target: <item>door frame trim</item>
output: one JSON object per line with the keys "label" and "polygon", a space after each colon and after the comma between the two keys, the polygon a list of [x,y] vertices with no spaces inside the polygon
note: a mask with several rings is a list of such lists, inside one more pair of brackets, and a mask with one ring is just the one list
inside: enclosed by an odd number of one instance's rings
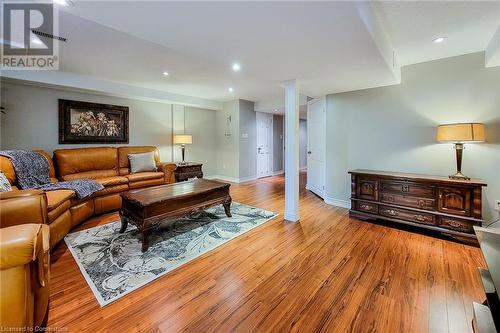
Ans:
{"label": "door frame trim", "polygon": [[[311,190],[311,189],[306,179],[306,189],[309,190],[322,197],[324,201],[326,197],[326,96],[322,96],[318,98],[315,98],[307,102],[307,117],[309,121],[309,109],[310,105],[321,102],[323,107],[323,125],[321,129],[324,134],[324,141],[325,147],[323,155],[323,179],[324,183],[323,186],[324,188],[317,193]],[[307,121],[307,151],[309,151],[309,136],[311,132],[309,127],[311,122]],[[309,165],[308,161],[307,163],[308,167]],[[305,158],[308,159],[308,157]]]}
{"label": "door frame trim", "polygon": [[[256,156],[256,179],[272,176],[273,175],[274,159],[274,123],[273,114],[262,112],[256,111],[256,120],[255,124],[256,126],[256,143],[257,151],[255,152]],[[269,130],[270,132],[270,145],[268,163],[268,167],[269,171],[267,175],[259,176],[259,163],[258,144],[258,140],[259,140],[257,132],[258,132],[258,118],[262,116],[269,117],[271,121]]]}

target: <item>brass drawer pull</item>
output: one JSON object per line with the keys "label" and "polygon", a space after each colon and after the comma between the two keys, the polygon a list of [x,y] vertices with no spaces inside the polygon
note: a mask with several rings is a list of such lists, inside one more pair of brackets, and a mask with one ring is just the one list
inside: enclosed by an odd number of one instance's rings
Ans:
{"label": "brass drawer pull", "polygon": [[393,216],[396,216],[397,214],[398,213],[394,210],[391,209],[387,210],[387,213]]}
{"label": "brass drawer pull", "polygon": [[418,221],[421,221],[422,222],[427,220],[425,216],[419,215],[415,215],[415,219]]}
{"label": "brass drawer pull", "polygon": [[361,204],[361,206],[360,206],[362,209],[371,210],[371,206],[365,205],[366,204]]}

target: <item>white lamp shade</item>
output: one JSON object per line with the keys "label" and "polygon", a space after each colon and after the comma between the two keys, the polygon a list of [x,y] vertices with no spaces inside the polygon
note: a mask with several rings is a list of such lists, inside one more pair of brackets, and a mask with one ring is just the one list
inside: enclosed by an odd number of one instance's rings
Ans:
{"label": "white lamp shade", "polygon": [[176,144],[192,144],[192,135],[188,135],[185,134],[181,135],[174,135],[173,139],[173,143]]}

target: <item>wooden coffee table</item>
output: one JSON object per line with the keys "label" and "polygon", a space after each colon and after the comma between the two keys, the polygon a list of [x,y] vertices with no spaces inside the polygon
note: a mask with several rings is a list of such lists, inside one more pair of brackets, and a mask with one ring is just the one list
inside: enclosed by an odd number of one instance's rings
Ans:
{"label": "wooden coffee table", "polygon": [[151,230],[155,229],[162,221],[168,218],[183,216],[215,205],[222,204],[228,217],[231,217],[230,206],[232,200],[229,193],[230,184],[225,183],[213,180],[201,179],[195,179],[189,181],[141,189],[126,191],[121,194],[122,200],[122,208],[120,209],[121,225],[120,233],[125,232],[129,222],[136,226],[142,232],[142,251],[146,252],[149,246],[149,237]]}

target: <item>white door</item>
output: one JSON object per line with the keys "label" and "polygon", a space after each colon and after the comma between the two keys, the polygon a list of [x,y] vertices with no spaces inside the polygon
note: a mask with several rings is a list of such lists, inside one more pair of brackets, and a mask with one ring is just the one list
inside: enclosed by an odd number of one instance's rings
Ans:
{"label": "white door", "polygon": [[273,141],[272,143],[273,127],[273,118],[272,114],[258,112],[256,113],[257,135],[257,178],[263,177],[270,176],[272,171],[272,149]]}
{"label": "white door", "polygon": [[307,183],[306,188],[324,199],[325,191],[325,168],[326,136],[326,101],[325,97],[312,100],[307,103]]}

